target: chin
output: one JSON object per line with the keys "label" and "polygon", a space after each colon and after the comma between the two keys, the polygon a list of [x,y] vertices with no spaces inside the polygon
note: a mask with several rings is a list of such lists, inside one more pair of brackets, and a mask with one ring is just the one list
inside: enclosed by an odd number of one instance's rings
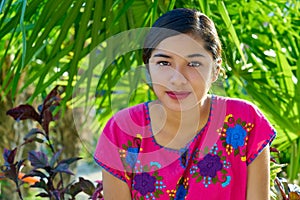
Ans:
{"label": "chin", "polygon": [[177,101],[179,100],[166,99],[168,100],[162,101],[161,101],[164,106],[165,107],[172,111],[176,112],[180,112],[187,111],[193,109],[199,109],[199,107],[200,101],[197,101],[188,99]]}

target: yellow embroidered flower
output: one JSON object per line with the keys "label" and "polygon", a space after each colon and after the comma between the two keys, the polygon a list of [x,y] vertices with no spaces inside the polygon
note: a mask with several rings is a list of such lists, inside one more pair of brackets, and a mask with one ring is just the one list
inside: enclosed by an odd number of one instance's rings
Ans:
{"label": "yellow embroidered flower", "polygon": [[246,161],[246,156],[242,156],[241,159],[242,161]]}
{"label": "yellow embroidered flower", "polygon": [[169,195],[169,197],[175,197],[176,191],[177,190],[167,190],[167,192]]}

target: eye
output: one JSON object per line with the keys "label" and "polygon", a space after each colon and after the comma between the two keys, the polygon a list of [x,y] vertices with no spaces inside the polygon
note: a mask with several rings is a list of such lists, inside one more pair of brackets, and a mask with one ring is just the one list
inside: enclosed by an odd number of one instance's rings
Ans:
{"label": "eye", "polygon": [[193,62],[189,62],[188,65],[190,67],[200,67],[202,64],[200,62],[194,61]]}
{"label": "eye", "polygon": [[169,66],[172,64],[170,62],[166,61],[159,61],[158,60],[157,65],[162,66]]}

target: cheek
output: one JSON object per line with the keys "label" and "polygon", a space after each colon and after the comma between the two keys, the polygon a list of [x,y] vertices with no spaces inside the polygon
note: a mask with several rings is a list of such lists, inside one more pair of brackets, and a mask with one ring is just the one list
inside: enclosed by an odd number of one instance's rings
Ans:
{"label": "cheek", "polygon": [[164,69],[156,67],[151,67],[153,68],[149,68],[149,74],[151,78],[152,82],[152,84],[159,83],[166,83],[166,82],[168,79],[170,73],[169,73],[167,69]]}
{"label": "cheek", "polygon": [[202,83],[207,81],[207,80],[210,76],[208,71],[207,70],[199,69],[194,69],[190,71],[188,75],[188,79],[194,82],[195,81],[200,82]]}
{"label": "cheek", "polygon": [[214,76],[214,71],[212,67],[206,67],[198,69],[196,72],[193,72],[199,76],[197,77],[200,77],[202,81],[209,82],[207,81],[212,81],[212,79]]}

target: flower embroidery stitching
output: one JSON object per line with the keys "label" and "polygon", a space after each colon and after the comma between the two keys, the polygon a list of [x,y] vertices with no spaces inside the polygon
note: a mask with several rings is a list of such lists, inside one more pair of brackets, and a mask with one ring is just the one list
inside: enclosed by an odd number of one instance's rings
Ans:
{"label": "flower embroidery stitching", "polygon": [[135,175],[133,181],[134,179],[134,189],[138,191],[141,195],[145,196],[148,193],[154,192],[155,190],[155,186],[156,178],[145,172],[143,172],[143,173]]}
{"label": "flower embroidery stitching", "polygon": [[137,160],[135,167],[135,173],[132,186],[135,191],[133,191],[133,199],[146,200],[150,199],[153,200],[159,199],[160,195],[164,194],[163,190],[167,187],[166,186],[163,181],[163,177],[158,175],[158,171],[160,168],[161,164],[157,162],[150,162],[150,165],[142,165],[140,160]]}
{"label": "flower embroidery stitching", "polygon": [[132,172],[133,169],[137,161],[138,155],[141,150],[142,152],[142,149],[140,149],[140,145],[142,140],[142,136],[140,134],[136,134],[138,135],[134,138],[133,137],[133,141],[129,140],[127,141],[127,145],[125,144],[122,145],[122,149],[119,150],[120,157],[126,171],[127,172]]}
{"label": "flower embroidery stitching", "polygon": [[237,124],[232,128],[228,128],[226,133],[227,135],[226,140],[227,144],[231,145],[234,149],[238,149],[236,148],[243,146],[245,142],[245,138],[247,134],[246,132],[241,125]]}
{"label": "flower embroidery stitching", "polygon": [[[196,182],[202,182],[205,187],[207,187],[211,184],[221,183],[221,187],[225,187],[230,184],[231,178],[231,177],[227,175],[228,171],[227,170],[231,167],[231,163],[227,161],[226,160],[226,156],[223,156],[223,151],[218,149],[217,145],[215,144],[210,151],[201,152],[198,148],[193,155],[193,161],[194,165],[193,165],[190,170],[190,174],[193,176],[191,177],[196,179]],[[201,158],[201,154],[202,156],[204,152],[205,157]]]}
{"label": "flower embroidery stitching", "polygon": [[204,160],[200,160],[197,165],[200,170],[200,174],[203,176],[215,177],[218,171],[220,171],[223,167],[223,165],[220,160],[220,157],[216,155],[207,154],[203,159]]}
{"label": "flower embroidery stitching", "polygon": [[168,195],[169,193],[170,200],[184,200],[186,197],[188,193],[189,184],[188,183],[189,178],[185,178],[181,177],[177,183],[176,189],[174,190],[167,190]]}
{"label": "flower embroidery stitching", "polygon": [[127,152],[126,158],[126,162],[130,165],[131,168],[133,168],[137,161],[138,154],[139,152],[139,148],[128,147]]}
{"label": "flower embroidery stitching", "polygon": [[176,196],[174,200],[183,200],[185,197],[187,193],[187,189],[184,189],[186,188],[182,185],[180,185],[176,193]]}
{"label": "flower embroidery stitching", "polygon": [[240,118],[235,119],[232,114],[228,114],[224,120],[224,124],[222,128],[218,129],[218,131],[220,135],[220,140],[223,141],[222,144],[224,148],[225,148],[228,155],[229,155],[233,152],[236,157],[238,154],[243,162],[247,160],[246,155],[246,148],[248,140],[248,136],[253,128],[254,128],[254,124],[250,123],[248,123]]}

